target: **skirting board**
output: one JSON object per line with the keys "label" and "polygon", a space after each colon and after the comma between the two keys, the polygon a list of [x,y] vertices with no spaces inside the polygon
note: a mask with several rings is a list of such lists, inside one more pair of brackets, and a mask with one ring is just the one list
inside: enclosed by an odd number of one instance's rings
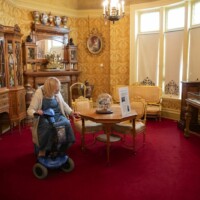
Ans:
{"label": "skirting board", "polygon": [[175,120],[179,120],[180,118],[180,111],[179,113],[176,109],[176,111],[172,110],[162,110],[161,115],[162,118],[165,118]]}

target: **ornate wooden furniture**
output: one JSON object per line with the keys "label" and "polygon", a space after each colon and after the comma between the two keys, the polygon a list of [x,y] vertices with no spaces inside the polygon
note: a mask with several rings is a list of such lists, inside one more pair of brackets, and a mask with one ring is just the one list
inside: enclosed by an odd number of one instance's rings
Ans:
{"label": "ornate wooden furniture", "polygon": [[[13,27],[0,25],[0,97],[1,101],[0,106],[0,113],[9,113],[9,120],[12,127],[16,123],[20,123],[24,119],[26,115],[25,100],[25,90],[23,86],[23,75],[22,58],[21,39],[22,35],[19,28],[17,24]],[[1,117],[0,123],[6,123],[3,120],[4,117]]]}
{"label": "ornate wooden furniture", "polygon": [[[188,92],[200,92],[200,82],[198,81],[189,82],[185,81],[182,81],[182,88],[181,103],[181,107],[180,120],[178,122],[178,127],[182,130],[184,130],[186,126],[186,121],[185,117],[186,111],[187,103],[186,101]],[[193,109],[190,122],[190,126],[189,124],[191,130],[195,131],[199,129],[198,123],[198,109]]]}
{"label": "ornate wooden furniture", "polygon": [[84,145],[85,127],[85,120],[89,120],[93,121],[97,123],[102,123],[103,125],[104,130],[107,137],[106,145],[107,149],[107,161],[109,164],[110,158],[110,136],[112,131],[112,127],[114,124],[129,120],[132,121],[132,134],[135,135],[135,121],[137,114],[135,111],[133,111],[127,116],[122,116],[120,107],[114,107],[112,108],[113,112],[112,114],[98,114],[96,113],[96,109],[92,109],[85,111],[81,112],[80,117],[81,115],[82,119],[83,133],[82,131],[83,136],[82,141],[83,147],[84,149]]}
{"label": "ornate wooden furniture", "polygon": [[77,46],[73,45],[68,45],[67,44],[65,53],[64,58],[66,62],[66,70],[78,70],[77,52]]}
{"label": "ornate wooden furniture", "polygon": [[77,83],[73,83],[70,87],[70,104],[73,106],[74,103],[76,99],[77,99],[82,96],[82,97],[86,97],[86,86],[85,84],[80,82],[75,82]]}
{"label": "ornate wooden furniture", "polygon": [[69,89],[70,85],[77,81],[80,71],[58,71],[52,72],[54,71],[49,72],[40,71],[36,72],[24,72],[24,75],[25,83],[29,83],[31,86],[32,87],[36,89],[38,86],[43,85],[43,84],[47,77],[49,77],[53,76],[58,78],[61,82],[61,92],[66,102],[70,104],[69,93]]}
{"label": "ornate wooden furniture", "polygon": [[[24,50],[24,84],[30,84],[35,90],[38,86],[43,84],[47,77],[54,76],[58,78],[61,82],[62,86],[62,90],[61,91],[64,97],[65,101],[70,104],[69,93],[69,89],[70,85],[78,81],[78,77],[80,73],[77,67],[77,47],[73,45],[68,46],[68,37],[69,29],[61,27],[51,26],[33,23],[32,28],[32,42],[26,42],[23,44]],[[52,63],[46,58],[54,58]],[[54,44],[54,43],[61,46],[50,46],[50,44]],[[73,67],[68,68],[72,63]]]}
{"label": "ornate wooden furniture", "polygon": [[[189,137],[190,136],[191,128],[193,128],[193,126],[191,125],[195,124],[195,131],[199,131],[200,129],[200,124],[198,122],[198,118],[193,118],[193,113],[197,113],[198,115],[200,108],[200,95],[198,92],[196,96],[199,97],[194,99],[192,98],[187,98],[186,101],[186,105],[187,105],[186,109],[185,118],[186,122],[184,123],[186,123],[185,127],[184,132],[185,137]],[[191,121],[194,120],[196,121]]]}
{"label": "ornate wooden furniture", "polygon": [[23,59],[24,67],[24,71],[26,71],[31,68],[33,71],[37,71],[37,64],[36,60],[37,54],[37,47],[35,43],[30,42],[26,42],[24,43],[23,44]]}

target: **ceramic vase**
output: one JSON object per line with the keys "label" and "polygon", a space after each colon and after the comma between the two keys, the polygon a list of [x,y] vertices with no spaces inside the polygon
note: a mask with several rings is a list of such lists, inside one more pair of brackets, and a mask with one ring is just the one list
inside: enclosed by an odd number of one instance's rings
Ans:
{"label": "ceramic vase", "polygon": [[33,15],[34,22],[35,24],[39,24],[40,17],[40,13],[37,11],[33,11],[32,15]]}
{"label": "ceramic vase", "polygon": [[64,16],[62,18],[62,23],[64,28],[67,28],[67,18],[68,17]]}
{"label": "ceramic vase", "polygon": [[49,25],[52,26],[53,26],[53,16],[50,12],[48,17]]}
{"label": "ceramic vase", "polygon": [[55,26],[60,26],[61,20],[62,19],[58,16],[55,16],[54,19]]}
{"label": "ceramic vase", "polygon": [[41,23],[44,25],[46,25],[48,21],[48,15],[46,13],[42,13],[41,16]]}

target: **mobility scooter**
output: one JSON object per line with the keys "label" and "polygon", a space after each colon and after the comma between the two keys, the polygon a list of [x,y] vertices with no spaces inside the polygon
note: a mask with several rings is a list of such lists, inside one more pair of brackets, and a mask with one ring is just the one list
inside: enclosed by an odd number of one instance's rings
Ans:
{"label": "mobility scooter", "polygon": [[[48,173],[48,169],[56,169],[60,168],[61,169],[65,172],[71,172],[74,168],[74,161],[68,156],[64,153],[59,153],[58,150],[58,146],[66,139],[65,136],[65,128],[64,126],[60,126],[53,129],[51,130],[56,131],[56,132],[55,136],[53,140],[53,147],[47,152],[45,157],[39,157],[33,167],[33,173],[37,179],[43,179],[47,177]],[[55,114],[53,109],[49,109],[45,111],[44,112],[43,116],[47,118],[49,122],[49,124],[51,127],[54,121],[54,114]],[[37,132],[32,131],[32,137],[34,145],[35,154],[37,155],[39,151],[39,145]],[[34,114],[34,117],[33,126],[38,122],[37,118],[40,116],[38,114]]]}

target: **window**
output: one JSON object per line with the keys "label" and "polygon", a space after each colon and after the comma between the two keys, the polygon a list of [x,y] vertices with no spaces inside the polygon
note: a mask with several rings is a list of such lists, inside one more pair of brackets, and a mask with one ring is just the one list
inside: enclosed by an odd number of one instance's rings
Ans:
{"label": "window", "polygon": [[131,39],[130,62],[130,83],[141,82],[148,77],[156,85],[162,86],[164,96],[172,98],[180,98],[181,90],[181,81],[193,81],[200,80],[200,72],[199,68],[200,58],[199,54],[200,50],[200,0],[189,1],[185,0],[184,2],[180,0],[175,4],[169,5],[171,1],[167,1],[159,6],[153,3],[150,5],[140,5],[131,7],[131,35]]}
{"label": "window", "polygon": [[200,58],[199,54],[200,50],[200,27],[196,28],[194,28],[189,31],[189,56],[189,66],[188,64],[189,70],[187,76],[189,81],[193,81],[200,80],[200,72],[199,68]]}
{"label": "window", "polygon": [[141,13],[140,18],[140,32],[143,33],[141,32],[146,32],[159,31],[159,12],[149,12],[147,13]]}
{"label": "window", "polygon": [[180,31],[172,31],[165,33],[165,39],[164,58],[164,67],[165,65],[164,74],[165,78],[164,82],[164,86],[165,90],[164,89],[164,94],[172,96],[172,95],[177,96],[179,96],[180,92],[180,81],[182,80],[183,56],[183,39],[184,33],[181,29]]}
{"label": "window", "polygon": [[189,30],[189,42],[188,61],[188,68],[187,77],[189,81],[193,81],[200,80],[200,72],[199,68],[200,58],[199,54],[200,50],[200,13],[200,1],[199,1],[192,3],[192,19],[191,17],[192,22],[192,26],[195,26],[195,28],[191,27]]}
{"label": "window", "polygon": [[200,24],[200,2],[197,2],[193,4],[192,9],[192,25],[195,25]]}
{"label": "window", "polygon": [[175,29],[184,28],[184,22],[185,8],[183,7],[179,7],[177,8],[169,9],[167,13],[167,25],[166,29],[169,30]]}
{"label": "window", "polygon": [[158,66],[159,48],[159,34],[158,34],[160,27],[159,22],[160,24],[160,12],[158,11],[155,11],[151,12],[146,12],[140,13],[139,17],[140,27],[140,34],[138,34],[137,39],[137,69],[137,81],[141,82],[145,80],[146,78],[150,79],[153,83],[157,85],[158,83],[158,77],[159,69],[158,71],[159,64]]}
{"label": "window", "polygon": [[138,36],[138,46],[137,55],[138,53],[137,62],[137,78],[139,82],[145,81],[144,80],[148,77],[156,86],[158,83],[159,63],[158,64],[159,52],[159,34],[142,34]]}

